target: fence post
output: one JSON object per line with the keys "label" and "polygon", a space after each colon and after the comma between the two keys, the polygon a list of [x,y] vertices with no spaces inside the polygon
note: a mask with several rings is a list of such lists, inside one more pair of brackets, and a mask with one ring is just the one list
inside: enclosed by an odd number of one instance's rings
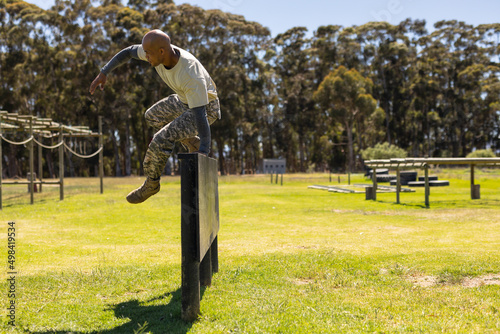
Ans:
{"label": "fence post", "polygon": [[99,156],[99,167],[100,187],[100,193],[103,194],[103,173],[104,175],[103,166],[103,141],[102,126],[102,122],[103,116],[99,116],[98,119],[99,142],[99,150],[100,148]]}
{"label": "fence post", "polygon": [[428,164],[425,164],[425,202],[425,206],[428,208],[430,205],[430,199],[429,201],[430,194],[429,175]]}
{"label": "fence post", "polygon": [[377,199],[377,183],[376,168],[373,168],[372,170],[372,174],[373,190],[372,199],[375,200]]}
{"label": "fence post", "polygon": [[[60,200],[64,200],[64,143],[59,146],[59,176],[60,196]],[[59,142],[63,142],[64,140],[63,130],[63,126],[61,125],[60,127]]]}
{"label": "fence post", "polygon": [[[38,145],[38,177],[40,181],[39,186],[39,191],[41,194],[42,190],[42,186],[43,172],[43,161],[42,146],[40,145]],[[42,137],[40,134],[38,137],[40,144],[42,141]]]}
{"label": "fence post", "polygon": [[400,171],[399,164],[396,170],[396,177],[397,175],[396,182],[396,194],[397,204],[400,204],[400,198],[401,184],[400,175]]}
{"label": "fence post", "polygon": [[32,115],[29,119],[29,131],[31,139],[29,143],[29,161],[30,185],[29,183],[30,189],[30,200],[31,204],[34,204],[34,183],[35,179],[34,174],[34,152],[33,127],[33,117]]}
{"label": "fence post", "polygon": [[3,137],[2,128],[2,115],[0,112],[0,210],[3,209],[2,198],[2,188],[3,168],[2,164],[3,160],[3,155],[2,148],[3,140],[2,135]]}

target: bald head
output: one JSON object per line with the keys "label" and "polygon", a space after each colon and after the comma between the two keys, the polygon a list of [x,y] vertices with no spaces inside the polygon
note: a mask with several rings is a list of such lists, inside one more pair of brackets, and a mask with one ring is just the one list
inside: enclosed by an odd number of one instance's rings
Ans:
{"label": "bald head", "polygon": [[160,30],[156,29],[145,34],[142,41],[142,46],[146,54],[148,60],[152,66],[157,66],[162,64],[168,68],[172,68],[176,64],[178,60],[178,56],[171,47],[170,38],[167,34]]}
{"label": "bald head", "polygon": [[146,44],[147,45],[157,48],[170,48],[170,38],[167,34],[160,30],[156,29],[151,31],[150,31],[144,35],[142,42],[143,46]]}

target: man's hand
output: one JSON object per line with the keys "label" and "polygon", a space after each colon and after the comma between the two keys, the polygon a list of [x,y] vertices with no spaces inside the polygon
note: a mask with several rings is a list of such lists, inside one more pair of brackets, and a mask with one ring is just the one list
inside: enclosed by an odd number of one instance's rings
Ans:
{"label": "man's hand", "polygon": [[100,72],[98,76],[95,78],[91,84],[89,91],[91,95],[93,95],[97,87],[99,86],[102,91],[103,89],[107,79],[106,75],[104,73]]}

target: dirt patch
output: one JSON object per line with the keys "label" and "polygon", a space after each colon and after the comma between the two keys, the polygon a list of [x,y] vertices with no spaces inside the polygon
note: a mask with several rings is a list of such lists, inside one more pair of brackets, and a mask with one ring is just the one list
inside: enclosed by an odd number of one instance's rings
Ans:
{"label": "dirt patch", "polygon": [[473,277],[466,277],[462,279],[459,283],[453,284],[449,282],[440,280],[438,277],[432,276],[425,276],[409,277],[408,280],[412,282],[414,286],[423,287],[430,287],[438,285],[459,285],[470,288],[479,287],[489,285],[500,285],[500,274],[488,274],[483,276]]}
{"label": "dirt patch", "polygon": [[293,248],[300,249],[318,249],[318,246],[312,245],[307,246],[303,245],[299,245],[297,246],[293,246]]}
{"label": "dirt patch", "polygon": [[418,277],[412,277],[411,280],[414,285],[420,287],[429,287],[437,285],[438,282],[436,277],[432,276],[422,276]]}
{"label": "dirt patch", "polygon": [[341,213],[339,214],[350,213],[366,215],[380,215],[391,216],[402,215],[404,214],[396,211],[372,211],[356,210],[352,210],[344,209],[346,210],[338,209],[332,209],[331,212],[334,213]]}
{"label": "dirt patch", "polygon": [[300,286],[301,285],[308,285],[314,283],[314,281],[313,279],[301,278],[300,279],[296,279],[292,280],[292,284],[293,283]]}
{"label": "dirt patch", "polygon": [[500,274],[488,274],[490,275],[486,275],[479,277],[469,278],[465,278],[462,283],[463,286],[468,287],[477,287],[487,285],[500,285]]}

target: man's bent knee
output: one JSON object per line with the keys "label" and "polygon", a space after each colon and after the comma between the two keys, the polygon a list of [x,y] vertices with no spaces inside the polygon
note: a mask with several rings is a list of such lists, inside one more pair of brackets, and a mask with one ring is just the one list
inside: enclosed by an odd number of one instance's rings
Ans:
{"label": "man's bent knee", "polygon": [[145,156],[143,166],[145,174],[150,177],[154,179],[160,177],[162,172],[165,167],[167,161],[172,152],[174,145],[171,141],[166,140],[162,140],[159,136],[155,135],[149,146]]}
{"label": "man's bent knee", "polygon": [[155,116],[154,106],[147,109],[147,110],[144,115],[146,122],[150,127],[157,128],[161,125],[160,124],[158,120]]}

